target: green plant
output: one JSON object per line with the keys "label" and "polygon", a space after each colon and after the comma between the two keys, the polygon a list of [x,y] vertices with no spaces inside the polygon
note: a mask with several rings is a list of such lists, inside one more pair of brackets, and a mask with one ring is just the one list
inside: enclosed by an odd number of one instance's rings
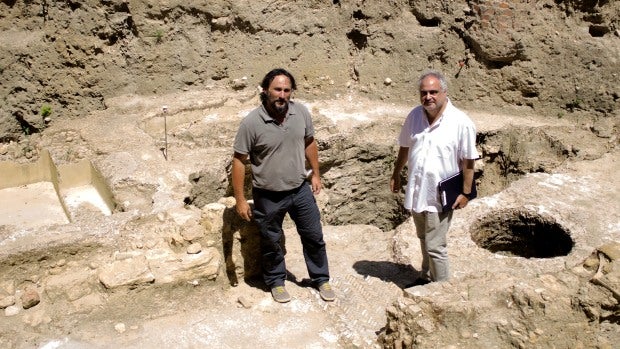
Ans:
{"label": "green plant", "polygon": [[52,109],[51,106],[45,104],[41,107],[40,111],[40,115],[44,118],[48,117],[52,113]]}
{"label": "green plant", "polygon": [[577,109],[580,109],[582,105],[582,100],[577,97],[575,97],[572,101],[566,104],[566,107],[572,112]]}
{"label": "green plant", "polygon": [[570,102],[566,104],[566,107],[572,112],[577,109],[581,109],[582,107],[583,101],[580,97],[580,89],[576,80],[575,79],[574,86],[574,98]]}
{"label": "green plant", "polygon": [[157,29],[153,35],[154,38],[156,43],[160,43],[162,42],[164,33],[163,30],[159,29],[158,30]]}

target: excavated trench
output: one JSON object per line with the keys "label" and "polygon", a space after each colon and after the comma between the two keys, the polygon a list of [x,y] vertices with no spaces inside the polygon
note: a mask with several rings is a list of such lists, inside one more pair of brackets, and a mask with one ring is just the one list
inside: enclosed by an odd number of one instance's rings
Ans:
{"label": "excavated trench", "polygon": [[[398,227],[408,216],[402,207],[402,195],[395,195],[389,192],[389,180],[396,154],[394,144],[364,142],[364,134],[369,131],[375,132],[379,124],[373,123],[358,129],[349,137],[335,136],[319,140],[323,183],[329,198],[324,204],[322,215],[325,223],[337,226],[355,224],[374,225],[385,232]],[[78,164],[55,167],[48,153],[43,153],[39,162],[26,168],[8,163],[3,164],[7,174],[1,187],[3,192],[25,188],[30,185],[49,184],[51,194],[46,196],[42,188],[30,190],[38,197],[22,205],[14,202],[19,196],[9,193],[14,204],[4,206],[3,210],[13,210],[2,215],[2,219],[14,221],[0,223],[36,226],[47,224],[67,224],[81,210],[87,209],[100,211],[104,215],[111,215],[115,207],[115,200],[98,171],[88,161]],[[477,161],[475,175],[479,197],[489,196],[499,192],[523,175],[533,172],[550,172],[573,154],[570,149],[551,136],[543,128],[509,126],[504,128],[478,134],[478,143],[482,158]],[[553,224],[551,218],[531,217],[523,211],[508,215],[503,211],[491,215],[475,229],[472,237],[479,246],[490,250],[528,257],[566,255],[570,250],[571,242],[569,233]],[[185,199],[185,203],[202,207],[205,203],[216,202],[219,198],[233,194],[230,184],[222,181],[220,175],[204,171],[190,176],[193,186],[190,196]],[[552,236],[559,250],[549,251],[540,251],[540,235]],[[46,205],[46,210],[27,210],[35,204]],[[49,195],[51,204],[44,200]],[[392,133],[396,130],[383,131]]]}
{"label": "excavated trench", "polygon": [[[364,142],[364,134],[369,128],[384,127],[374,124],[356,130],[354,135],[347,137],[336,136],[319,140],[324,187],[328,198],[323,204],[323,218],[326,224],[335,226],[357,224],[374,225],[384,231],[393,230],[405,221],[407,214],[402,208],[402,195],[395,195],[389,192],[389,181],[397,149],[389,142],[377,143]],[[478,143],[482,158],[477,161],[475,177],[480,197],[493,195],[503,190],[514,181],[531,172],[551,172],[573,154],[560,142],[556,140],[541,128],[507,127],[502,129],[478,134]],[[530,258],[546,258],[566,256],[571,252],[573,244],[569,231],[555,221],[553,217],[515,209],[492,212],[471,227],[471,238],[480,247],[497,254]],[[111,213],[114,209],[114,199],[106,187],[100,187],[103,181],[94,167],[89,162],[87,166],[69,167],[70,171],[58,169],[59,173],[75,173],[77,179],[69,181],[69,175],[64,175],[66,182],[55,190],[60,207],[73,207],[79,211],[88,206],[102,207],[93,203],[71,204],[64,194],[70,189],[84,185],[96,188],[100,199],[104,201]],[[214,202],[232,193],[228,182],[221,180],[222,172],[230,169],[217,169],[218,173],[207,170],[190,176],[190,181],[195,187],[185,203],[201,207],[200,203]],[[60,269],[77,258],[89,259],[88,252],[75,244],[74,250],[66,252],[64,259],[50,258],[48,262],[44,257],[30,256],[20,263],[16,258],[10,265],[22,264],[23,274],[34,274],[36,259],[51,270]],[[89,248],[95,253],[104,253],[105,247],[93,245]],[[71,209],[64,209],[67,222],[71,221],[73,214]],[[152,231],[162,224],[158,221],[154,221]],[[395,134],[394,130],[386,130],[385,133]],[[150,194],[143,194],[146,202]],[[109,211],[101,209],[104,215]]]}
{"label": "excavated trench", "polygon": [[[389,125],[373,123],[355,130],[353,134],[344,137],[340,135],[318,139],[323,183],[329,197],[322,210],[322,217],[325,223],[336,226],[354,224],[362,224],[373,225],[385,231],[392,230],[401,224],[408,216],[402,206],[402,195],[394,195],[389,192],[389,182],[397,150],[392,142],[370,143],[364,135],[369,132],[396,134],[400,125]],[[574,154],[571,148],[565,145],[541,128],[508,126],[498,130],[478,133],[477,143],[482,157],[476,161],[475,179],[478,190],[478,197],[490,196],[500,192],[527,173],[541,172],[549,173]],[[220,173],[206,169],[189,177],[193,186],[184,203],[201,207],[224,196],[233,196],[230,181],[222,182]],[[246,197],[252,197],[249,185],[246,189]],[[247,172],[246,185],[250,183],[249,168]],[[407,181],[403,176],[402,180],[403,188]]]}
{"label": "excavated trench", "polygon": [[67,164],[56,166],[48,151],[43,151],[37,162],[28,164],[18,164],[10,162],[0,162],[0,169],[1,174],[0,183],[0,201],[4,203],[0,209],[0,225],[11,225],[26,228],[33,228],[56,224],[69,224],[82,211],[86,210],[107,216],[111,215],[116,205],[112,192],[99,172],[88,159],[74,164]]}
{"label": "excavated trench", "polygon": [[[392,170],[396,152],[393,146],[351,142],[348,138],[339,138],[333,141],[321,143],[321,152],[325,187],[330,191],[330,198],[323,212],[324,220],[331,225],[365,224],[374,225],[385,231],[393,230],[406,219],[407,215],[402,208],[402,197],[389,194],[389,181]],[[503,190],[512,183],[528,173],[539,172],[550,173],[573,154],[567,147],[540,128],[511,126],[498,130],[479,134],[477,142],[482,155],[476,164],[475,180],[478,189],[479,197],[490,196]],[[404,187],[407,178],[402,178]],[[507,220],[504,224],[511,225]]]}

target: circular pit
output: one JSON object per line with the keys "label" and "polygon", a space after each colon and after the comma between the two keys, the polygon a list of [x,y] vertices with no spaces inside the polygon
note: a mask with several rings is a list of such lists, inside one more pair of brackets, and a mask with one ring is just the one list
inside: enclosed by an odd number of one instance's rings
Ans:
{"label": "circular pit", "polygon": [[471,236],[473,240],[477,245],[494,253],[515,257],[536,258],[550,258],[568,255],[571,251],[574,243],[568,230],[559,224],[550,216],[519,209],[509,209],[492,213],[473,225]]}

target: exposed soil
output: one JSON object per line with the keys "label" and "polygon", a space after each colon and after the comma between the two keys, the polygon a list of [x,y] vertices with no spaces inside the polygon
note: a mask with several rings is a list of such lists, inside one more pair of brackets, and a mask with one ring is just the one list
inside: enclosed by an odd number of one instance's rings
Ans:
{"label": "exposed soil", "polygon": [[[415,347],[419,348],[570,347],[611,348],[620,341],[619,310],[620,194],[615,176],[618,171],[620,3],[612,1],[512,1],[445,1],[269,1],[154,2],[150,1],[0,2],[0,160],[21,164],[33,163],[47,150],[57,166],[87,160],[101,173],[117,204],[110,214],[88,205],[72,207],[71,223],[47,222],[44,208],[28,211],[28,220],[0,222],[0,346],[9,348],[210,347],[233,348],[270,347],[319,348]],[[309,285],[293,223],[286,221],[290,304],[275,304],[257,277],[256,234],[233,214],[229,178],[232,139],[242,117],[258,104],[256,87],[265,72],[276,66],[288,67],[298,79],[299,89],[293,97],[311,108],[317,132],[324,189],[318,197],[337,300],[326,304]],[[420,71],[432,67],[447,72],[452,102],[467,111],[477,125],[481,158],[475,166],[479,197],[456,215],[449,242],[453,281],[405,288],[416,277],[421,255],[409,219],[402,209],[402,194],[389,193],[388,182],[396,152],[395,138],[407,113],[416,104],[415,83]],[[15,213],[14,193],[2,190],[0,212]]]}
{"label": "exposed soil", "polygon": [[[378,337],[386,328],[386,311],[416,274],[420,254],[411,227],[400,208],[402,196],[389,193],[387,181],[396,150],[393,136],[408,107],[355,98],[356,103],[344,112],[333,109],[348,99],[308,102],[316,116],[325,188],[317,198],[322,210],[337,301],[325,304],[309,285],[294,227],[287,222],[288,286],[295,300],[285,305],[275,303],[256,276],[252,249],[253,237],[235,217],[212,207],[228,191],[227,170],[236,123],[258,99],[214,88],[202,93],[220,97],[227,102],[210,107],[181,109],[203,100],[192,92],[161,96],[154,104],[150,97],[128,96],[111,100],[108,111],[77,120],[54,123],[38,140],[59,162],[66,161],[65,153],[87,155],[107,179],[119,204],[111,217],[89,209],[75,215],[71,224],[36,227],[5,225],[2,229],[2,285],[5,298],[13,295],[15,302],[0,320],[4,347],[157,347],[168,344],[178,347],[220,346],[234,348],[255,346],[326,347],[379,347]],[[582,265],[599,245],[619,239],[617,189],[610,175],[618,169],[618,156],[613,143],[562,120],[528,116],[471,113],[485,142],[479,145],[486,159],[479,161],[478,182],[484,195],[457,215],[450,241],[454,272],[452,287],[469,289],[473,283],[492,290],[501,285],[537,283],[537,275],[555,275],[582,268],[572,279],[594,275]],[[163,277],[173,280],[161,283],[155,270],[163,267],[154,256],[171,250],[186,255],[196,241],[204,247],[213,246],[228,260],[213,274],[185,274],[173,270]],[[520,229],[512,226],[530,226],[543,231],[559,225],[559,235],[570,236],[570,245],[554,255],[534,255],[528,241],[512,234]],[[579,297],[579,281],[561,292],[579,299],[587,295],[588,308],[597,309],[602,323],[595,340],[602,345],[617,340],[617,322],[605,314],[610,311],[607,291],[589,291]],[[106,268],[113,265],[117,273],[130,272],[114,263],[136,259],[146,255],[156,280],[104,288]],[[539,146],[536,160],[523,155],[533,150],[514,150],[509,141],[520,135],[511,125],[520,124],[552,147]],[[160,147],[164,134],[148,136],[144,126],[163,116],[159,104],[166,103],[169,126],[167,160]],[[507,342],[489,333],[467,345],[460,331],[451,343],[463,347],[495,346]],[[21,295],[33,287],[42,299],[36,306],[23,310]],[[566,315],[582,314],[579,330],[593,331],[585,310],[563,309]],[[191,236],[193,217],[201,217],[202,225],[213,227]],[[548,335],[565,326],[561,321],[536,327]],[[218,212],[225,225],[232,225],[231,238],[210,217]],[[496,159],[513,164],[511,183]],[[506,247],[488,238],[494,232],[513,244]],[[523,213],[509,214],[491,213],[509,207],[522,207]],[[460,320],[456,318],[441,323],[458,332]],[[609,202],[609,211],[599,211],[599,201]],[[194,205],[201,200],[206,203],[201,211]],[[212,146],[196,146],[208,138]],[[544,163],[545,172],[537,171],[538,163]],[[611,188],[601,197],[600,186]],[[551,216],[537,219],[540,210]],[[534,186],[548,190],[522,190]],[[433,338],[416,330],[420,338]],[[435,304],[437,310],[451,302]],[[385,345],[396,337],[392,331]],[[548,289],[552,300],[557,290]],[[580,147],[578,152],[560,151]],[[226,241],[234,245],[226,252]],[[58,143],[60,137],[71,138]]]}

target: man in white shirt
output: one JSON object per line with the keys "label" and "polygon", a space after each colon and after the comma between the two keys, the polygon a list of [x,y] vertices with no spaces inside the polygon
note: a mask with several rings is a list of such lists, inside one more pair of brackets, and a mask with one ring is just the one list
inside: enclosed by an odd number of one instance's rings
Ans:
{"label": "man in white shirt", "polygon": [[474,161],[479,157],[475,146],[476,136],[476,127],[467,115],[452,105],[447,95],[447,83],[443,75],[437,71],[427,71],[419,79],[420,104],[410,112],[401,130],[398,140],[400,146],[390,184],[391,192],[398,193],[401,187],[399,178],[404,167],[408,162],[408,180],[406,188],[404,205],[411,213],[421,245],[423,258],[420,276],[413,284],[418,285],[434,281],[445,281],[449,279],[449,267],[447,251],[447,233],[450,226],[453,211],[442,212],[442,206],[438,191],[439,182],[463,170],[463,188],[451,209],[465,208],[471,197],[474,169]]}

